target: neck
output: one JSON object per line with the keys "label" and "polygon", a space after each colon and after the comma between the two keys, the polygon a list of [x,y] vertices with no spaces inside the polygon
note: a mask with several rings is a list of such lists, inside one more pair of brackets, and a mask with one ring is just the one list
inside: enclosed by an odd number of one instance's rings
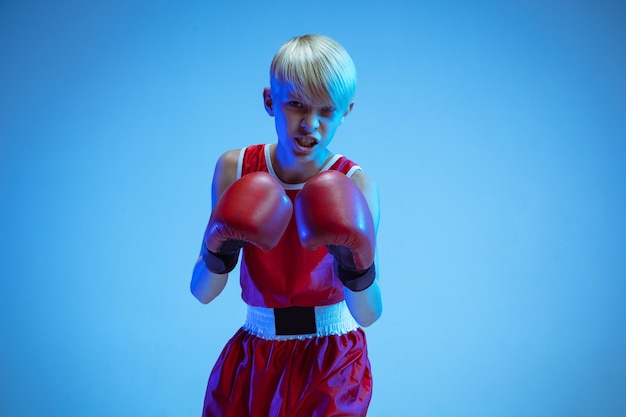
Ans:
{"label": "neck", "polygon": [[292,156],[286,152],[281,152],[277,145],[273,144],[270,148],[270,154],[274,170],[281,181],[288,184],[296,184],[303,183],[317,174],[333,155],[333,153],[327,150],[321,153],[319,157],[304,161]]}

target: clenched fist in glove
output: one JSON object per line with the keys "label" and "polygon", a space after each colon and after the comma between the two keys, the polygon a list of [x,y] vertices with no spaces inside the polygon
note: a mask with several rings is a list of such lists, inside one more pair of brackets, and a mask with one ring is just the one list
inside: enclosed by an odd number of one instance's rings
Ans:
{"label": "clenched fist in glove", "polygon": [[367,201],[355,183],[339,171],[325,171],[308,180],[295,199],[295,214],[300,239],[304,247],[312,250],[322,245],[326,246],[335,259],[337,275],[346,287],[353,291],[361,291],[369,287],[374,281],[376,273],[374,264],[375,250],[375,226]]}
{"label": "clenched fist in glove", "polygon": [[276,179],[266,172],[255,172],[246,175],[236,181],[227,188],[221,196],[212,213],[204,237],[204,244],[207,252],[202,255],[208,270],[218,274],[224,274],[230,272],[236,266],[240,250],[245,244],[250,243],[266,250],[273,248],[278,242],[286,229],[291,217],[293,209],[290,201],[281,185]]}

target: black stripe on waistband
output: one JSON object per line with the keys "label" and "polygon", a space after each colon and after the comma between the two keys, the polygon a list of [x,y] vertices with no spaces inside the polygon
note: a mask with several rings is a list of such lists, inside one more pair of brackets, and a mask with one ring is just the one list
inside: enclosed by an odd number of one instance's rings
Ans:
{"label": "black stripe on waistband", "polygon": [[279,308],[274,308],[274,315],[276,335],[296,335],[313,334],[317,332],[315,313],[315,307],[307,307],[291,306],[293,307]]}

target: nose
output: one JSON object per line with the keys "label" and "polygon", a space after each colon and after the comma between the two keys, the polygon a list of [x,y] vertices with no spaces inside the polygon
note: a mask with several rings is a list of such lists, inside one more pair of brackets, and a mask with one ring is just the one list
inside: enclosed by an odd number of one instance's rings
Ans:
{"label": "nose", "polygon": [[302,118],[300,125],[303,128],[308,132],[314,132],[319,126],[319,120],[317,114],[314,112],[307,112]]}

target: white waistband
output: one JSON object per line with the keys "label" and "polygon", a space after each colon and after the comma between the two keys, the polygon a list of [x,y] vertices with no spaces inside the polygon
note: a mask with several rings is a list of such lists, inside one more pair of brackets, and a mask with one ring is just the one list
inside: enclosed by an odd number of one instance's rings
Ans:
{"label": "white waistband", "polygon": [[243,329],[252,334],[263,339],[280,340],[305,339],[315,337],[320,337],[334,335],[341,335],[360,328],[356,322],[348,309],[345,301],[331,305],[314,307],[316,327],[316,333],[299,335],[276,335],[274,309],[248,305],[246,321],[243,327]]}

